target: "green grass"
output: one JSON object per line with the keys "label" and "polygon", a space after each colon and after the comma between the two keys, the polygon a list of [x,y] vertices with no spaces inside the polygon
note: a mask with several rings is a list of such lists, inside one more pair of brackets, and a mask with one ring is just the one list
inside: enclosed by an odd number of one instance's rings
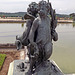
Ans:
{"label": "green grass", "polygon": [[1,69],[3,64],[6,56],[6,54],[0,54],[0,71]]}

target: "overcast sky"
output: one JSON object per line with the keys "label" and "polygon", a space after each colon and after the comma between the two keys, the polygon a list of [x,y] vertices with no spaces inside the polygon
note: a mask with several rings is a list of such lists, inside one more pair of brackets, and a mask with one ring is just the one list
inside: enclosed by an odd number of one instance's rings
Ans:
{"label": "overcast sky", "polygon": [[[38,2],[42,0],[0,0],[0,12],[25,12],[27,9],[29,3],[34,2],[34,1],[38,3]],[[56,10],[56,13],[65,14],[75,13],[75,0],[50,0],[51,3],[53,8]],[[46,0],[46,1],[47,1],[48,0]]]}

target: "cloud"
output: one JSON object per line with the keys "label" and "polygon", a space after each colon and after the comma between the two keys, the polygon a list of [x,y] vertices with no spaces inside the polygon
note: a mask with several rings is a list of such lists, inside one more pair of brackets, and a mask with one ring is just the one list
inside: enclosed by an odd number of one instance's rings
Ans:
{"label": "cloud", "polygon": [[[23,11],[24,13],[27,9],[28,5],[32,2],[38,2],[42,0],[0,0],[0,12],[18,12]],[[51,3],[53,8],[56,10],[56,13],[68,14],[72,12],[75,12],[75,0],[50,0]],[[48,0],[44,0],[46,1]]]}

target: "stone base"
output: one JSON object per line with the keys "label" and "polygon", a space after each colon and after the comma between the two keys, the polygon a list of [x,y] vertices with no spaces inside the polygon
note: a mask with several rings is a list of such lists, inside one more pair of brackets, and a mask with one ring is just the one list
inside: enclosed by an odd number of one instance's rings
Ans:
{"label": "stone base", "polygon": [[[45,62],[39,65],[35,71],[35,73],[30,75],[64,75],[60,69],[59,68],[54,61],[48,61],[46,62]],[[8,75],[27,75],[29,74],[25,74],[28,72],[29,68],[29,63],[25,63],[27,66],[27,68],[23,71],[18,70],[17,65],[21,63],[22,62],[26,62],[23,60],[16,60],[11,63],[10,64],[9,68]]]}
{"label": "stone base", "polygon": [[[17,67],[19,64],[23,62],[24,63],[26,61],[22,60],[14,60],[14,61],[10,63],[8,74],[9,75],[26,75],[24,74],[28,71],[27,70],[23,71],[20,71]],[[26,64],[28,67],[29,65],[28,63],[28,65]],[[29,67],[26,68],[29,69]]]}
{"label": "stone base", "polygon": [[60,69],[59,68],[54,61],[48,61],[43,63],[39,66],[38,67],[36,70],[34,75],[64,75]]}

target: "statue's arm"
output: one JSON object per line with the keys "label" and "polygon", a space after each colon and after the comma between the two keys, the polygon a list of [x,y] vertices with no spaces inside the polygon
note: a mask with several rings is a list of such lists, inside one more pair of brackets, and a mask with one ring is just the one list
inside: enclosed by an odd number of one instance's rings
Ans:
{"label": "statue's arm", "polygon": [[31,25],[31,20],[29,20],[26,22],[25,31],[23,33],[22,38],[22,42],[26,42],[25,41],[28,36],[31,28],[32,23]]}
{"label": "statue's arm", "polygon": [[35,30],[36,31],[38,27],[38,19],[35,19],[33,22],[29,35],[29,40],[31,44],[32,44],[36,43],[34,41]]}

